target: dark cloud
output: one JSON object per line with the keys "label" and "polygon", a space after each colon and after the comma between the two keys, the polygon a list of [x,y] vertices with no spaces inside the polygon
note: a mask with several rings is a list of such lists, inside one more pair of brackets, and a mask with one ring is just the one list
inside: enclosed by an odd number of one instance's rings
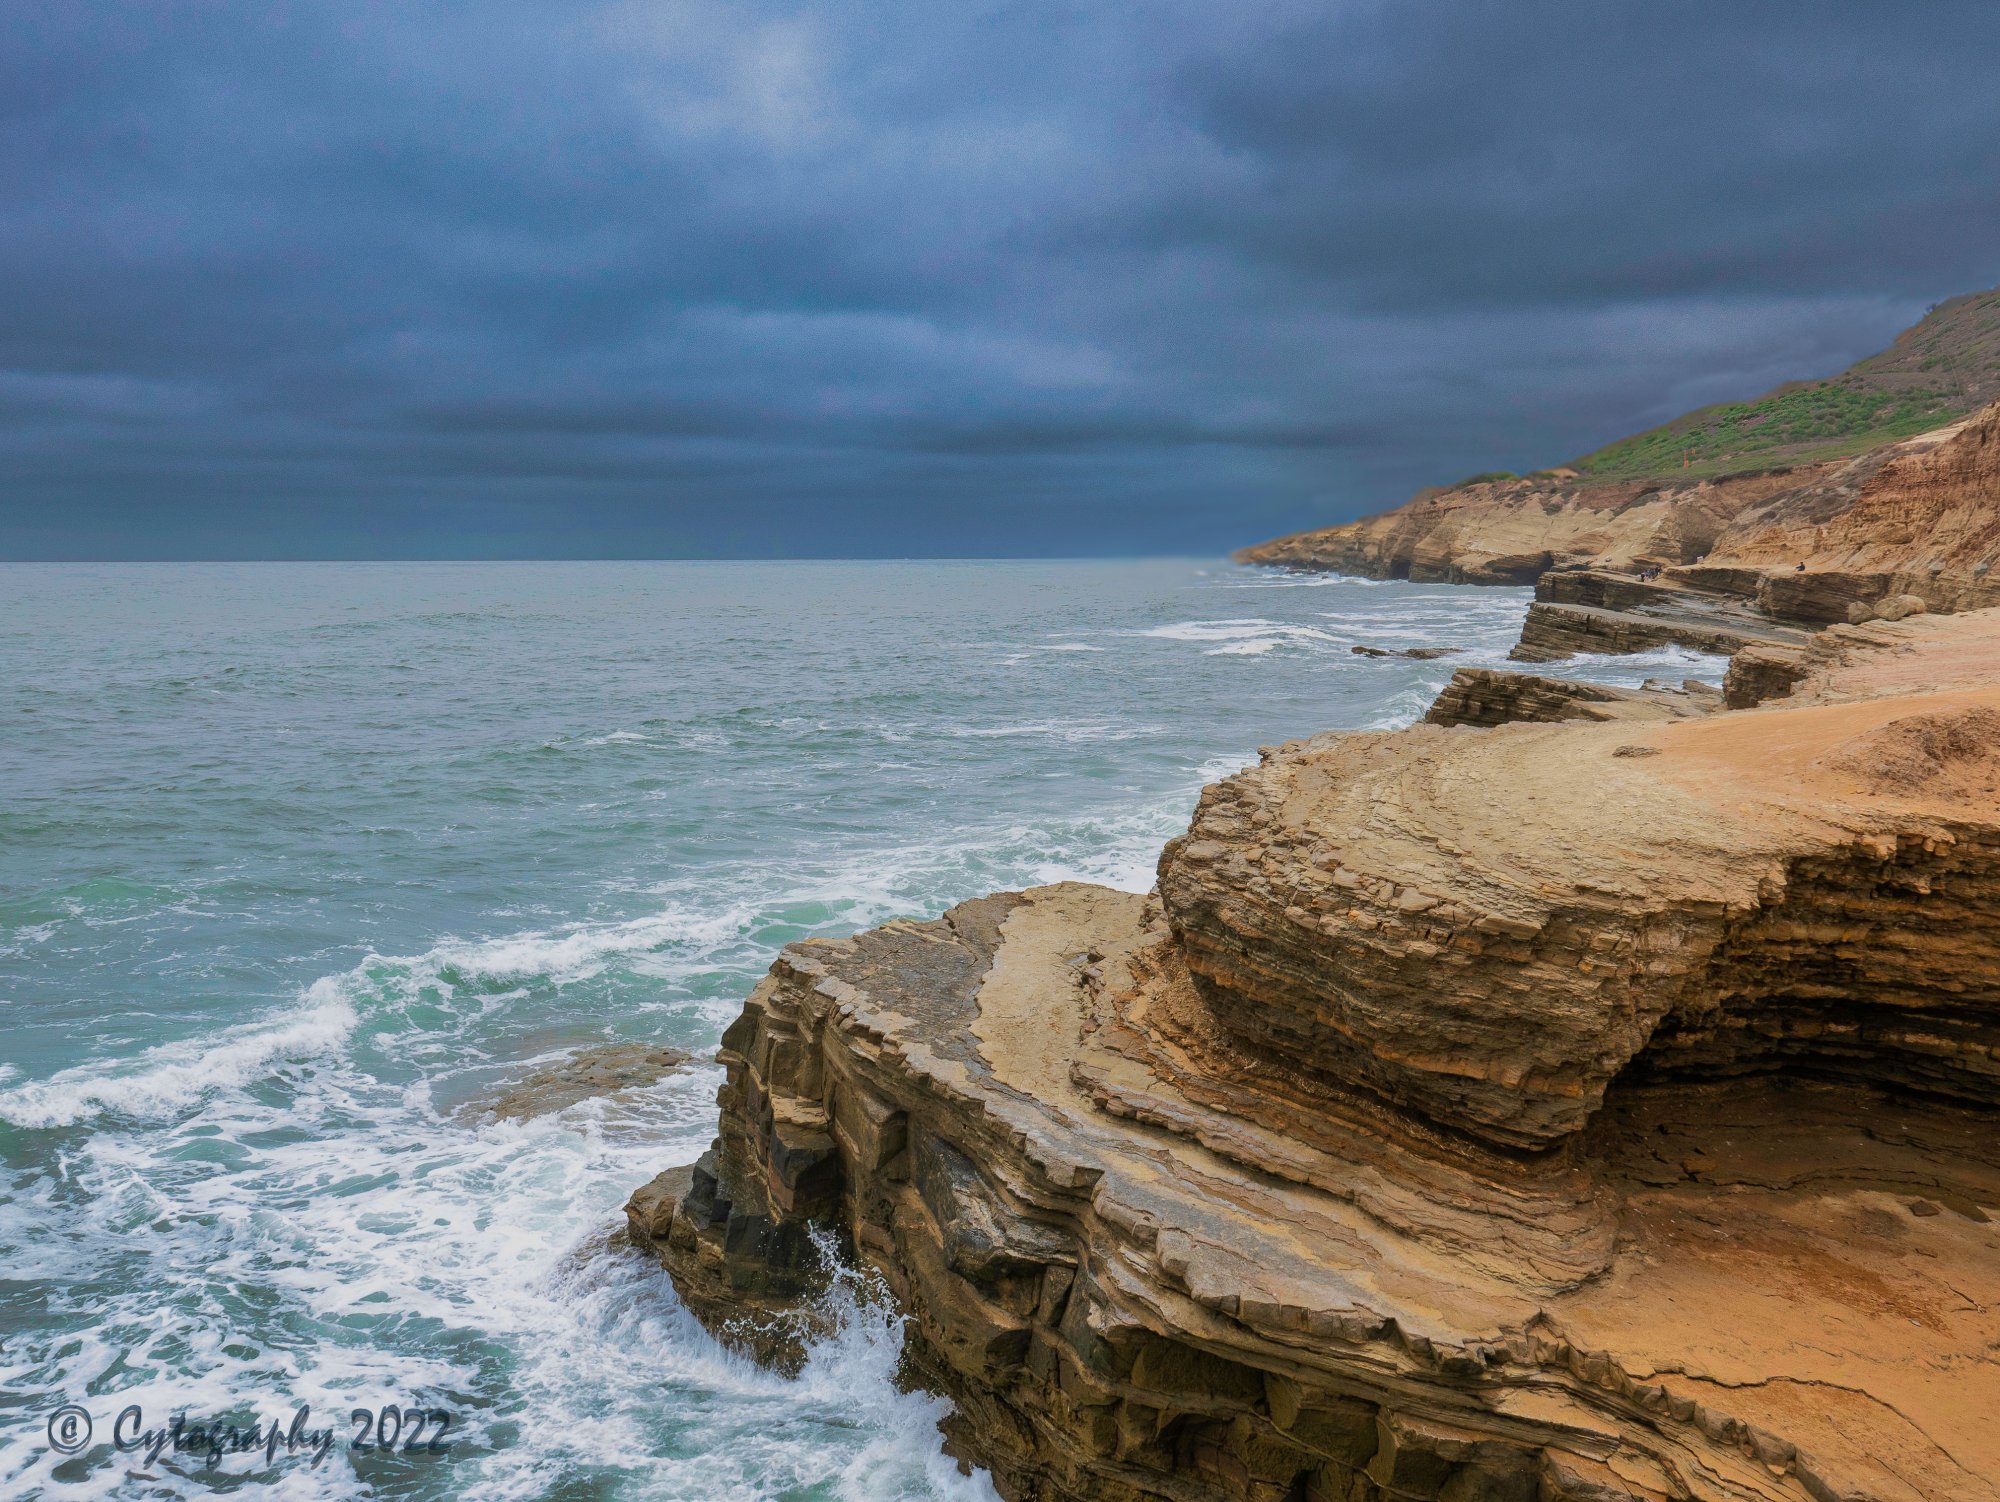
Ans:
{"label": "dark cloud", "polygon": [[1202,551],[1373,508],[1460,472],[1551,463],[1692,405],[1839,368],[1949,294],[2000,280],[2000,14],[1988,6],[1291,3],[938,4],[679,0],[577,5],[215,2],[16,7],[0,57],[0,556]]}

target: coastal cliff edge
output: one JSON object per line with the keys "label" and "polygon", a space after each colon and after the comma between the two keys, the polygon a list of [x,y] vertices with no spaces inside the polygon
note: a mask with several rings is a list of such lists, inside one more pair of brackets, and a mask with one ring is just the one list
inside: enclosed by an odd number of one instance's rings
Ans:
{"label": "coastal cliff edge", "polygon": [[953,1399],[946,1444],[1012,1498],[1046,1502],[1293,1502],[1776,1499],[1993,1502],[2000,1490],[2000,940],[2000,610],[1836,627],[1812,639],[1756,707],[1689,712],[1636,697],[1569,719],[1544,679],[1523,722],[1485,685],[1480,722],[1309,738],[1210,788],[1145,896],[1071,883],[972,901],[940,917],[787,948],[724,1037],[719,1139],[700,1164],[661,1175],[627,1207],[634,1238],[665,1261],[690,1308],[726,1338],[780,1361],[829,1244],[876,1273],[906,1315],[908,1377]]}

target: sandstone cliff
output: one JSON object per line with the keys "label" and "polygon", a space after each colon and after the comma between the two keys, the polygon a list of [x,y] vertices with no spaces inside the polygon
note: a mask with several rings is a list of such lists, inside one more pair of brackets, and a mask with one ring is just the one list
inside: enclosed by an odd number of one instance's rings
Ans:
{"label": "sandstone cliff", "polygon": [[1480,482],[1422,493],[1400,508],[1351,523],[1284,537],[1239,551],[1238,561],[1422,582],[1530,585],[1551,569],[1580,565],[1622,569],[1698,562],[1743,511],[1825,473],[1825,465],[1803,472],[1790,469],[1696,481],[1590,483],[1573,470],[1558,470],[1543,476]]}
{"label": "sandstone cliff", "polygon": [[1633,572],[1607,567],[1565,567],[1541,575],[1514,657],[1543,663],[1581,652],[1631,653],[1671,644],[1732,656],[1749,647],[1796,648],[1810,631],[1837,622],[2000,605],[2000,580],[1991,572],[2000,555],[2000,403],[1952,425],[1870,453],[1752,505],[1718,535],[1709,554],[1699,563]]}
{"label": "sandstone cliff", "polygon": [[1973,609],[2000,602],[2000,402],[1954,423],[1838,463],[1677,485],[1587,485],[1568,478],[1492,482],[1424,495],[1387,514],[1242,550],[1240,561],[1419,581],[1564,585],[1566,574],[1664,574],[1669,585],[1733,601],[1764,621],[1811,625],[1847,619],[1853,607],[1911,594],[1935,610]]}
{"label": "sandstone cliff", "polygon": [[[724,1038],[720,1138],[707,1159],[636,1194],[628,1215],[701,1316],[768,1352],[782,1345],[782,1309],[814,1281],[813,1227],[877,1270],[910,1317],[911,1375],[955,1400],[947,1442],[1013,1498],[1271,1502],[1779,1499],[1993,1502],[2000,1490],[2000,935],[2000,611],[1839,629],[1798,645],[1763,708],[1698,714],[1635,696],[1576,720],[1314,737],[1208,789],[1148,898],[1072,884],[970,902],[939,919],[789,947]],[[1512,698],[1567,714],[1553,688]]]}
{"label": "sandstone cliff", "polygon": [[2000,402],[1958,423],[1851,462],[1821,480],[1787,491],[1743,512],[1721,533],[1704,563],[1711,572],[1756,575],[1754,598],[1766,613],[1796,621],[1847,620],[1856,604],[1872,607],[1889,596],[1915,595],[1931,610],[1962,610],[2000,604],[2000,580],[1991,572],[2000,561]]}
{"label": "sandstone cliff", "polygon": [[1440,693],[1425,716],[1426,724],[1489,727],[1507,723],[1576,720],[1600,722],[1681,718],[1710,712],[1722,706],[1722,693],[1710,685],[1690,678],[1677,686],[1650,683],[1638,691],[1481,668],[1460,668]]}
{"label": "sandstone cliff", "polygon": [[[1791,384],[1755,401],[1707,408],[1554,469],[1526,477],[1488,476],[1420,494],[1402,507],[1346,524],[1280,538],[1240,551],[1244,562],[1435,582],[1530,585],[1552,570],[1579,567],[1625,572],[1709,563],[1744,572],[1788,571],[1810,556],[1816,573],[1868,579],[1860,591],[1840,585],[1773,591],[1763,603],[1780,620],[1840,620],[1854,598],[1879,599],[1938,572],[1965,586],[1974,567],[1993,563],[1995,517],[2000,514],[1991,458],[1976,441],[1947,456],[1929,453],[1967,429],[1964,416],[2000,399],[2000,290],[1942,303],[1886,351],[1827,381]],[[1995,601],[1975,589],[1951,609]],[[1922,593],[1935,610],[1949,589]],[[1990,430],[1995,407],[1980,420]]]}

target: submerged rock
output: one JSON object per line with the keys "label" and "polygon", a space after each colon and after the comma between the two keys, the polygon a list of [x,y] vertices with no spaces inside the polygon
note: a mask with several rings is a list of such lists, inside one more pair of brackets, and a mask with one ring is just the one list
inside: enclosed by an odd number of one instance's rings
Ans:
{"label": "submerged rock", "polygon": [[1397,657],[1422,661],[1433,660],[1458,653],[1462,648],[1451,646],[1432,646],[1402,649],[1388,649],[1358,644],[1350,647],[1350,652],[1355,655],[1377,658]]}
{"label": "submerged rock", "polygon": [[462,1114],[506,1120],[522,1120],[556,1111],[584,1100],[652,1086],[690,1061],[690,1053],[666,1045],[612,1044],[580,1050],[560,1061],[508,1083],[489,1099],[472,1102],[460,1108]]}

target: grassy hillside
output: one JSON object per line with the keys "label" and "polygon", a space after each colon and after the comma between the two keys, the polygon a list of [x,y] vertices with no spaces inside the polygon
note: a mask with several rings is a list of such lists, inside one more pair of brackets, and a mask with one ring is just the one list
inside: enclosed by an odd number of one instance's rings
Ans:
{"label": "grassy hillside", "polygon": [[1939,305],[1888,349],[1827,380],[1790,384],[1752,401],[1720,404],[1695,411],[1662,426],[1615,442],[1573,462],[1571,467],[1591,477],[1608,480],[1716,474],[1843,457],[1941,425],[2000,396],[2000,289],[1962,296]]}

